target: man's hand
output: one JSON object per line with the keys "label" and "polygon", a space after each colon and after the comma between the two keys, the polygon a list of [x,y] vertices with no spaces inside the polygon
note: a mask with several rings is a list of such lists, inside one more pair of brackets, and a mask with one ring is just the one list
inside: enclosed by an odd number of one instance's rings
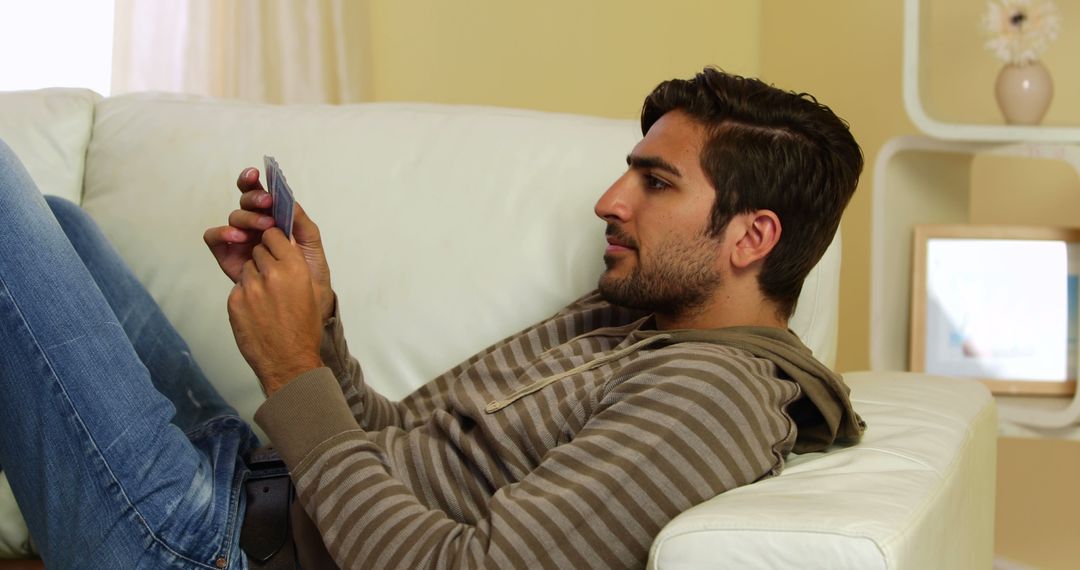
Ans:
{"label": "man's hand", "polygon": [[319,355],[322,321],[308,263],[299,247],[288,239],[279,228],[263,231],[261,243],[250,249],[250,258],[241,267],[237,281],[228,298],[228,312],[235,339],[240,351],[259,379],[268,397],[299,374],[323,365]]}
{"label": "man's hand", "polygon": [[[254,248],[261,242],[264,231],[274,226],[274,220],[271,214],[272,198],[259,181],[259,171],[252,166],[241,171],[237,181],[237,188],[241,191],[240,208],[230,213],[227,226],[209,228],[204,234],[204,240],[223,271],[234,283],[239,282],[244,265],[251,260]],[[324,322],[332,316],[335,306],[335,297],[330,280],[330,272],[323,248],[319,228],[306,214],[302,207],[297,202],[293,231],[293,238],[307,263],[321,316]]]}

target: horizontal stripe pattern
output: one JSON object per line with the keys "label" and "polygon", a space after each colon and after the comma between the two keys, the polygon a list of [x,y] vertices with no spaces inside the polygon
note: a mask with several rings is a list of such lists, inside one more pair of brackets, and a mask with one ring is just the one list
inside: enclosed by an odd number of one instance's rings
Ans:
{"label": "horizontal stripe pattern", "polygon": [[795,424],[783,410],[801,394],[796,383],[780,379],[775,365],[734,348],[703,343],[681,343],[645,348],[559,380],[493,413],[484,413],[485,406],[539,380],[563,373],[634,344],[631,334],[643,325],[644,316],[606,304],[594,292],[549,319],[489,347],[397,403],[368,389],[359,365],[350,355],[336,318],[322,342],[323,359],[332,370],[360,429],[340,432],[306,454],[292,470],[301,501],[321,532],[328,550],[342,568],[643,568],[652,539],[669,520],[688,508],[725,491],[777,473],[795,441]]}

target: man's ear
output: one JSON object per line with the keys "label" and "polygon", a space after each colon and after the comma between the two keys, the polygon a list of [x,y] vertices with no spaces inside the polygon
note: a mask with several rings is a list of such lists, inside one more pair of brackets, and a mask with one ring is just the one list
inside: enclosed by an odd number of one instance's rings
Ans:
{"label": "man's ear", "polygon": [[772,210],[758,210],[740,215],[742,222],[739,226],[744,230],[736,238],[731,256],[732,265],[737,268],[744,269],[767,256],[779,241],[782,229],[778,216]]}

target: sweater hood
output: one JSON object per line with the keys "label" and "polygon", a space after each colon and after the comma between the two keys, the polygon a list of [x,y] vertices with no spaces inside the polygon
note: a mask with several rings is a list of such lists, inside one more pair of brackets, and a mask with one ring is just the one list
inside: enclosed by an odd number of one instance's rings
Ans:
{"label": "sweater hood", "polygon": [[767,327],[733,327],[717,329],[693,329],[662,331],[640,329],[649,319],[643,318],[629,325],[598,330],[586,334],[629,333],[630,344],[569,370],[540,379],[496,400],[490,401],[484,409],[486,413],[496,413],[515,402],[565,378],[625,357],[640,350],[687,342],[709,343],[737,348],[774,363],[783,379],[798,383],[802,396],[788,406],[787,411],[797,425],[797,437],[792,451],[799,453],[819,451],[835,443],[854,443],[859,439],[866,425],[853,409],[849,396],[850,390],[837,374],[818,361],[791,330]]}
{"label": "sweater hood", "polygon": [[857,442],[865,428],[865,423],[854,410],[850,400],[850,389],[843,381],[840,375],[832,371],[813,356],[811,352],[791,330],[767,327],[732,327],[719,329],[661,331],[636,331],[642,338],[655,335],[668,338],[655,344],[671,344],[683,342],[703,342],[734,347],[775,363],[783,378],[798,383],[803,396],[791,404],[787,410],[797,424],[797,438],[793,450],[796,454],[819,451],[835,443],[848,444]]}

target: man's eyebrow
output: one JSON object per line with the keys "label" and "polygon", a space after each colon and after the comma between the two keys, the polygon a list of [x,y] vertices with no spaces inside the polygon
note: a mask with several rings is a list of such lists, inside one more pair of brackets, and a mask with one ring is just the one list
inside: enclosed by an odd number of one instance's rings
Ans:
{"label": "man's eyebrow", "polygon": [[665,171],[676,177],[682,178],[681,173],[678,168],[659,157],[653,156],[643,156],[627,155],[626,159],[627,163],[631,168],[650,169],[657,169]]}

